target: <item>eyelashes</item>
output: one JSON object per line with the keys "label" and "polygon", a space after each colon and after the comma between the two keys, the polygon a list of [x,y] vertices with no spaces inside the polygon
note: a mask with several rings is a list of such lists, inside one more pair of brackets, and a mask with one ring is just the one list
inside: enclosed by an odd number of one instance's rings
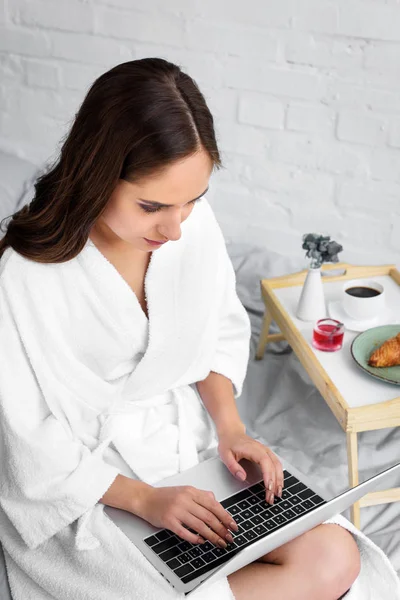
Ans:
{"label": "eyelashes", "polygon": [[[165,207],[155,207],[151,208],[142,204],[139,204],[143,211],[147,213],[154,213],[160,211],[160,210]],[[199,198],[190,202],[188,203],[190,204],[194,204],[202,200],[202,198]]]}

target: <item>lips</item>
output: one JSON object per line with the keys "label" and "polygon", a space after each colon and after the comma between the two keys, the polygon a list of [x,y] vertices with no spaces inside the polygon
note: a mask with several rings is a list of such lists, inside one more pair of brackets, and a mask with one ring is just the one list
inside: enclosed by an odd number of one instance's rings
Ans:
{"label": "lips", "polygon": [[151,240],[147,238],[143,238],[147,241],[151,243],[158,244],[163,244],[167,241],[159,241]]}

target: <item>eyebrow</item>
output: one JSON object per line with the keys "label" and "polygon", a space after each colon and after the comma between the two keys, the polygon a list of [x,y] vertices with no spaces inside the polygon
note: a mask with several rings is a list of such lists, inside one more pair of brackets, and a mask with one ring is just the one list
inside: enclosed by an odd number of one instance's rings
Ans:
{"label": "eyebrow", "polygon": [[[138,198],[138,200],[154,206],[158,206],[167,207],[174,206],[170,204],[165,204],[155,201],[146,200],[141,198]],[[193,202],[197,200],[203,196],[209,189],[209,185],[204,192],[201,195],[194,199],[188,202]]]}

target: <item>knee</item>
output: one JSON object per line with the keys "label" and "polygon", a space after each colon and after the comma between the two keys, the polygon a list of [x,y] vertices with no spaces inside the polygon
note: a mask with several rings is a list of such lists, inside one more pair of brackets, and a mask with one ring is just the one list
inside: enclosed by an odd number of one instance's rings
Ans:
{"label": "knee", "polygon": [[361,565],[361,559],[357,544],[352,534],[344,528],[338,525],[332,524],[321,525],[321,531],[323,528],[323,543],[319,548],[321,552],[319,556],[320,578],[325,597],[336,600],[342,596],[352,585],[360,573]]}

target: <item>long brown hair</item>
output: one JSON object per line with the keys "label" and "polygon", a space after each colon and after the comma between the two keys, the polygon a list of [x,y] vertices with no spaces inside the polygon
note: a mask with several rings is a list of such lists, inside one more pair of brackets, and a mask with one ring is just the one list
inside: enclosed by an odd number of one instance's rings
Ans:
{"label": "long brown hair", "polygon": [[0,258],[8,245],[29,259],[45,263],[61,263],[73,258],[83,249],[93,225],[104,209],[119,179],[135,182],[148,176],[161,173],[171,164],[198,151],[202,148],[208,153],[215,167],[219,169],[222,165],[215,137],[213,118],[195,81],[181,70],[179,66],[160,58],[144,58],[120,64],[100,76],[89,89],[60,150],[60,155],[44,174],[38,177],[35,183],[35,195],[31,202],[12,215],[4,237],[0,241]]}

